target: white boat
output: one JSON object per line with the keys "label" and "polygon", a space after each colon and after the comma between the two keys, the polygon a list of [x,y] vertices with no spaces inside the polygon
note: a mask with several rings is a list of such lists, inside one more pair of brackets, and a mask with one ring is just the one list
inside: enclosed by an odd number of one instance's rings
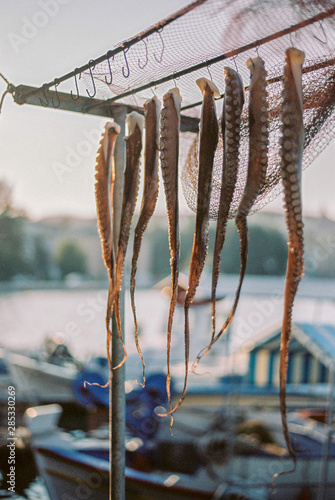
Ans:
{"label": "white boat", "polygon": [[7,351],[6,355],[10,369],[11,374],[16,386],[17,393],[20,400],[30,402],[30,404],[53,403],[61,403],[74,401],[73,382],[78,373],[79,365],[69,352],[66,346],[60,341],[55,338],[46,338],[44,348],[31,353],[15,352]]}

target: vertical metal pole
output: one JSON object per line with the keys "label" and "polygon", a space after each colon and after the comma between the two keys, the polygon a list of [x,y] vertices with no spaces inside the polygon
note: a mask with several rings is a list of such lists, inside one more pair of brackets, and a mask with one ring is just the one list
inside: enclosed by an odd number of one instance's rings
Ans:
{"label": "vertical metal pole", "polygon": [[328,471],[329,454],[330,450],[333,433],[334,403],[335,405],[335,390],[334,383],[335,385],[334,370],[334,363],[331,363],[329,370],[329,380],[330,392],[328,402],[327,429],[327,433],[325,441],[323,445],[320,479],[318,491],[318,500],[324,500],[326,497],[326,490]]}
{"label": "vertical metal pole", "polygon": [[[227,463],[225,481],[230,485],[234,483],[233,459],[235,444],[235,435],[234,430],[236,422],[236,407],[234,403],[234,396],[233,392],[232,383],[230,385],[227,396],[226,401],[226,415],[228,424],[227,449]],[[225,339],[224,350],[227,361],[230,361],[231,349],[231,323],[227,330]],[[234,375],[234,372],[231,374]]]}
{"label": "vertical metal pole", "polygon": [[[112,382],[110,385],[110,403],[109,418],[110,440],[110,489],[109,494],[110,500],[125,500],[125,365],[113,372]],[[113,216],[114,247],[116,250],[118,240],[122,202],[123,184],[123,178],[125,159],[125,145],[124,141],[125,133],[125,120],[126,114],[123,108],[117,117],[115,115],[115,121],[121,126],[121,131],[116,141],[114,157],[115,165],[115,179],[113,203],[114,217]],[[117,366],[122,360],[124,354],[118,334],[115,317],[113,314],[112,323],[112,343],[111,350],[112,366]],[[124,294],[121,294],[120,300],[121,302],[120,306],[121,312],[124,308]],[[124,329],[124,324],[122,318],[122,332]]]}

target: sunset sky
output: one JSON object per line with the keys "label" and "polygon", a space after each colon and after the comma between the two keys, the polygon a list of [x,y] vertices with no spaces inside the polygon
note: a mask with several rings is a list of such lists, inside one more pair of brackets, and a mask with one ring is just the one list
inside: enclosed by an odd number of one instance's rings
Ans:
{"label": "sunset sky", "polygon": [[[189,3],[190,0],[74,0],[18,0],[11,2],[0,0],[1,11],[0,22],[0,72],[15,85],[23,84],[40,86],[105,53],[117,43],[132,36]],[[7,96],[0,117],[0,179],[4,179],[13,187],[15,205],[22,208],[34,219],[56,214],[69,214],[83,216],[95,216],[94,187],[94,167],[99,133],[103,128],[106,119],[27,105],[19,106],[13,102],[11,96]],[[335,140],[303,174],[303,202],[305,215],[324,215],[335,219],[334,193],[335,189]],[[71,170],[61,178],[57,175],[57,163],[64,164],[76,151]],[[283,203],[280,198],[266,208],[280,210]],[[62,91],[70,91],[73,81],[61,86]],[[86,148],[78,155],[79,144],[86,143]],[[6,84],[0,80],[0,94],[5,90]],[[36,27],[39,22],[44,26]]]}

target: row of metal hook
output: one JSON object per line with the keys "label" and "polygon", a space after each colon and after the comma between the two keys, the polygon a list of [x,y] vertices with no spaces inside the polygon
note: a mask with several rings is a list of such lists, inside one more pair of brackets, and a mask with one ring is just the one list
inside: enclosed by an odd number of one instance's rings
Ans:
{"label": "row of metal hook", "polygon": [[[158,58],[155,52],[153,55],[156,62],[160,64],[162,61],[165,48],[164,41],[161,34],[163,28],[161,28],[157,30],[157,32],[161,40],[162,46],[160,57]],[[146,53],[145,54],[145,63],[142,65],[140,61],[140,58],[138,58],[138,65],[140,69],[144,69],[148,63],[149,59],[148,54],[148,44],[147,40],[143,39],[141,40],[143,44],[144,44]]]}
{"label": "row of metal hook", "polygon": [[[87,94],[90,98],[94,98],[97,92],[93,73],[96,63],[94,60],[90,60],[88,64],[88,70],[90,74],[92,85],[92,92],[86,89]],[[106,84],[110,86],[113,82],[113,73],[111,65],[111,57],[114,62],[113,50],[106,53],[109,75],[104,77]],[[70,94],[73,101],[79,100],[79,93],[78,80],[81,79],[81,73],[77,67],[73,73],[75,84],[76,96],[71,89]],[[131,47],[123,48],[124,66],[122,66],[122,74],[124,78],[128,78],[130,75],[130,69],[127,57],[127,53]],[[39,98],[41,105],[45,107],[49,107],[49,99],[47,94],[50,87],[46,85],[42,87],[41,91],[43,98]],[[55,88],[56,99],[51,98],[51,103],[54,108],[58,108],[60,105],[60,101],[57,88],[59,84],[59,80],[55,79],[53,83]],[[145,68],[148,63],[149,58],[148,53],[148,42],[144,39],[139,40],[144,43],[146,52],[145,55],[145,61],[142,65],[139,57],[138,59],[138,65],[141,70]],[[157,63],[161,63],[163,59],[164,49],[165,49],[164,42],[161,33],[163,28],[156,30],[162,42],[162,48],[160,57],[157,57],[155,53],[153,55]]]}
{"label": "row of metal hook", "polygon": [[[94,60],[90,60],[88,64],[88,70],[90,74],[92,86],[92,93],[87,88],[86,90],[88,97],[93,98],[96,96],[97,92],[93,73],[96,63]],[[113,72],[111,64],[111,59],[114,61],[113,51],[107,51],[106,58],[108,66],[109,75],[105,76],[104,79],[107,85],[111,85],[113,82]],[[70,94],[73,101],[79,100],[79,92],[78,81],[81,77],[81,73],[77,67],[73,73],[75,84],[76,96],[71,89]],[[130,46],[123,49],[124,64],[121,71],[124,78],[128,78],[130,75],[130,69],[127,56]],[[138,67],[142,70],[147,66],[149,59],[148,40],[144,39],[138,40],[143,43],[145,48],[145,60],[143,64],[139,56],[138,60]],[[156,32],[159,36],[161,41],[162,47],[160,56],[157,58],[155,51],[153,54],[154,58],[158,64],[162,63],[165,47],[162,32],[163,28],[159,28]],[[49,89],[48,84],[42,87],[41,92],[43,96],[43,99],[39,99],[41,104],[45,107],[49,107],[49,99],[47,94]],[[51,103],[54,108],[58,108],[60,105],[60,101],[57,89],[60,80],[55,79],[53,83],[54,84],[56,97],[55,100],[51,97]],[[327,35],[324,29],[322,21],[320,21],[319,24],[324,40],[313,34],[314,38],[324,44],[327,44]],[[210,64],[207,64],[207,70],[212,81],[212,76],[210,70]],[[294,46],[294,42],[292,37],[292,33],[289,33],[291,46]],[[238,56],[235,56],[231,59],[233,60],[237,71],[238,71],[236,60]],[[258,56],[258,47],[256,47],[256,52]],[[295,37],[298,34],[294,33]]]}
{"label": "row of metal hook", "polygon": [[[49,101],[48,94],[49,86],[45,85],[41,87],[41,92],[43,96],[44,100],[40,98],[39,99],[41,105],[45,107],[49,107]],[[59,82],[56,78],[53,83],[54,83],[56,96],[56,104],[55,102],[52,96],[51,100],[53,108],[58,108],[60,105],[60,101],[57,89]]]}

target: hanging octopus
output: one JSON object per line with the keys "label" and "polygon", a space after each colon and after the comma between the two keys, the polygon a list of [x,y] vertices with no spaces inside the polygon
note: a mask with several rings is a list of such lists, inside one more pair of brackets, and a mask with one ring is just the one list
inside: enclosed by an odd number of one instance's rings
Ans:
{"label": "hanging octopus", "polygon": [[105,130],[103,134],[97,156],[96,170],[95,177],[96,181],[95,188],[95,193],[97,213],[98,230],[100,235],[102,248],[103,260],[108,273],[109,281],[109,287],[107,308],[106,315],[107,343],[107,355],[110,369],[111,371],[111,355],[110,351],[111,339],[111,330],[110,324],[113,311],[115,291],[115,272],[113,242],[113,233],[112,229],[113,225],[112,209],[113,205],[114,171],[113,155],[116,139],[121,130],[119,125],[110,122],[105,125]]}
{"label": "hanging octopus", "polygon": [[137,225],[135,229],[130,284],[130,295],[135,327],[135,343],[142,362],[143,370],[143,388],[145,384],[145,365],[139,343],[138,338],[139,329],[136,315],[135,294],[137,264],[142,242],[143,235],[155,210],[159,189],[158,166],[158,151],[160,104],[158,98],[154,97],[144,103],[145,125],[145,132],[144,171],[144,184],[142,202]]}
{"label": "hanging octopus", "polygon": [[185,324],[184,332],[185,340],[185,373],[184,386],[181,398],[176,405],[168,414],[171,414],[179,408],[186,395],[188,376],[189,352],[189,310],[196,292],[204,266],[208,247],[208,237],[209,213],[213,166],[214,156],[218,141],[218,125],[215,107],[214,97],[219,97],[220,93],[214,83],[204,78],[200,78],[196,82],[200,89],[203,95],[203,99],[200,132],[199,163],[198,190],[196,222],[189,275],[188,288],[186,292],[184,304]]}
{"label": "hanging octopus", "polygon": [[[246,64],[251,73],[249,108],[249,157],[246,183],[242,197],[237,210],[236,223],[240,240],[240,256],[241,260],[240,275],[238,286],[235,296],[234,303],[226,321],[217,334],[213,330],[211,343],[198,356],[194,364],[202,357],[207,354],[211,347],[227,329],[233,319],[238,304],[247,264],[248,242],[247,216],[265,183],[268,158],[268,112],[266,86],[266,78],[267,74],[264,68],[264,61],[259,57],[248,60]],[[229,111],[240,115],[241,111],[241,97],[237,98],[241,93],[241,87],[239,90],[235,89],[231,98]],[[231,132],[233,143],[238,146],[238,140],[239,126],[236,127],[233,135],[233,123],[229,128],[227,123],[226,137]],[[237,152],[235,148],[235,161],[237,161]],[[215,325],[215,318],[213,318],[213,325]],[[213,275],[216,280],[218,275]],[[217,272],[213,267],[213,273]],[[223,212],[222,206],[219,211]],[[217,230],[221,230],[220,225]]]}
{"label": "hanging octopus", "polygon": [[286,62],[284,70],[283,106],[282,113],[281,164],[281,174],[284,190],[284,201],[288,234],[288,257],[284,297],[284,310],[281,337],[280,358],[280,405],[284,436],[286,441],[289,452],[295,463],[296,458],[289,436],[286,414],[286,387],[289,343],[292,326],[292,314],[294,301],[304,268],[303,259],[303,229],[301,199],[301,170],[304,141],[302,88],[302,66],[304,59],[304,53],[296,48],[289,48],[286,52]]}
{"label": "hanging octopus", "polygon": [[126,125],[128,126],[129,134],[125,139],[126,143],[126,162],[124,174],[124,183],[119,236],[116,255],[115,272],[115,315],[118,332],[124,352],[124,358],[114,369],[119,368],[126,361],[127,354],[123,339],[121,325],[120,298],[124,265],[130,233],[131,224],[134,214],[139,187],[140,163],[140,159],[142,148],[142,135],[144,118],[138,113],[132,112],[126,116]]}
{"label": "hanging octopus", "polygon": [[211,297],[212,313],[212,341],[215,335],[216,325],[216,310],[215,306],[216,298],[216,291],[220,270],[220,258],[225,239],[227,222],[237,179],[239,160],[239,152],[240,130],[241,115],[244,101],[244,92],[243,83],[237,72],[229,67],[224,67],[225,81],[225,93],[221,126],[224,145],[224,153],[222,178],[218,216],[213,257],[212,282],[212,293]]}
{"label": "hanging octopus", "polygon": [[177,301],[179,270],[180,247],[179,224],[178,181],[179,137],[180,125],[180,117],[181,97],[178,88],[173,88],[163,96],[163,105],[161,117],[161,129],[160,156],[162,173],[167,209],[171,274],[171,293],[168,322],[167,337],[167,372],[166,387],[170,410],[171,410],[171,391],[170,356],[173,319]]}

